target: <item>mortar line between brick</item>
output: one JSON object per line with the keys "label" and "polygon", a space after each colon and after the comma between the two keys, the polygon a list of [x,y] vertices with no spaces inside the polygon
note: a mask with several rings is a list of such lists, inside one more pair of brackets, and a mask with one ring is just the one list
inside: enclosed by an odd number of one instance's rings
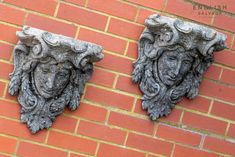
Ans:
{"label": "mortar line between brick", "polygon": [[73,133],[76,134],[77,134],[79,126],[81,120],[79,119],[77,119],[76,125]]}
{"label": "mortar line between brick", "polygon": [[96,150],[94,156],[95,157],[97,157],[100,145],[100,142],[97,142],[97,145]]}
{"label": "mortar line between brick", "polygon": [[119,75],[116,75],[114,80],[113,83],[112,88],[115,89],[116,89],[116,87],[119,77]]}
{"label": "mortar line between brick", "polygon": [[131,112],[133,113],[135,110],[137,103],[138,98],[135,98],[132,106]]}
{"label": "mortar line between brick", "polygon": [[8,83],[5,83],[5,88],[4,89],[3,96],[1,97],[6,98],[6,96],[8,89],[7,91],[8,87]]}
{"label": "mortar line between brick", "polygon": [[78,25],[75,35],[75,39],[79,39],[78,38],[80,31],[80,27]]}
{"label": "mortar line between brick", "polygon": [[129,131],[127,131],[126,136],[123,143],[123,146],[126,146],[129,135]]}
{"label": "mortar line between brick", "polygon": [[108,125],[108,121],[110,116],[110,110],[107,110],[107,114],[106,115],[104,124],[107,125]]}
{"label": "mortar line between brick", "polygon": [[47,132],[44,143],[47,144],[48,142],[48,140],[50,132],[51,131],[47,131]]}
{"label": "mortar line between brick", "polygon": [[219,75],[219,80],[221,80],[224,69],[222,68]]}
{"label": "mortar line between brick", "polygon": [[231,123],[228,123],[225,131],[225,136],[229,135],[228,134],[228,133],[230,126]]}
{"label": "mortar line between brick", "polygon": [[201,140],[199,145],[199,149],[203,149],[203,147],[205,140],[206,135],[202,134]]}
{"label": "mortar line between brick", "polygon": [[85,6],[87,9],[88,5],[89,0],[85,0],[84,8]]}
{"label": "mortar line between brick", "polygon": [[134,22],[137,22],[138,16],[139,18],[140,11],[140,7],[138,7],[137,10],[136,14],[134,18]]}
{"label": "mortar line between brick", "polygon": [[209,106],[208,113],[208,114],[212,114],[211,113],[213,107],[214,99],[212,99]]}
{"label": "mortar line between brick", "polygon": [[15,157],[17,155],[19,148],[20,142],[21,141],[17,140],[16,147],[14,153]]}
{"label": "mortar line between brick", "polygon": [[104,31],[104,32],[108,32],[108,28],[110,23],[111,17],[109,15],[107,21]]}
{"label": "mortar line between brick", "polygon": [[57,16],[60,4],[61,0],[58,0],[55,10],[54,14],[53,15],[55,18]]}
{"label": "mortar line between brick", "polygon": [[126,46],[124,52],[124,54],[122,55],[127,56],[128,49],[130,44],[129,43],[131,42],[127,41]]}
{"label": "mortar line between brick", "polygon": [[173,143],[173,146],[170,157],[173,157],[175,148],[175,143]]}
{"label": "mortar line between brick", "polygon": [[164,5],[162,10],[165,12],[168,4],[168,0],[165,0]]}

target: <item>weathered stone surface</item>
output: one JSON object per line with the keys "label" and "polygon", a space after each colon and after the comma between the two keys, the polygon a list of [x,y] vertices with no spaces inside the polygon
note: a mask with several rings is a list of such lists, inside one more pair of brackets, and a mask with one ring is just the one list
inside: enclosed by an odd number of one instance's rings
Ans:
{"label": "weathered stone surface", "polygon": [[204,73],[213,62],[213,52],[222,50],[226,48],[225,43],[226,37],[225,35],[207,27],[189,22],[185,22],[181,20],[158,15],[157,13],[148,17],[145,22],[146,27],[140,37],[138,51],[138,58],[134,65],[134,69],[132,75],[133,82],[138,83],[143,94],[142,103],[142,108],[147,111],[151,119],[155,120],[160,117],[168,115],[176,104],[180,101],[183,96],[192,99],[198,95],[198,89]]}
{"label": "weathered stone surface", "polygon": [[85,84],[90,77],[93,71],[93,62],[97,62],[103,58],[102,47],[98,45],[87,42],[76,40],[60,35],[55,34],[34,28],[26,26],[22,30],[16,33],[19,39],[19,41],[14,50],[14,71],[10,76],[9,93],[12,95],[19,93],[18,100],[21,105],[21,121],[27,124],[32,133],[35,133],[40,130],[45,128],[49,128],[57,115],[61,114],[66,106],[71,110],[75,110],[78,108]]}

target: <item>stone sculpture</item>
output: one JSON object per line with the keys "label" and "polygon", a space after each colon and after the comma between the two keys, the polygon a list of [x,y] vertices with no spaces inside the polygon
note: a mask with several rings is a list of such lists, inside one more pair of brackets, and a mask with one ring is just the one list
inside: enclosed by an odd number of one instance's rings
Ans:
{"label": "stone sculpture", "polygon": [[90,77],[93,71],[93,62],[100,61],[103,57],[101,46],[87,42],[76,40],[71,38],[26,26],[22,30],[16,33],[19,39],[19,41],[15,47],[14,52],[14,71],[10,76],[9,93],[12,95],[19,93],[18,100],[21,105],[21,121],[27,125],[33,134],[44,128],[49,128],[57,115],[61,114],[66,106],[71,110],[75,110],[78,108],[85,84]]}
{"label": "stone sculpture", "polygon": [[143,94],[142,101],[142,108],[147,111],[151,119],[154,120],[163,116],[167,116],[171,111],[175,105],[177,103],[185,96],[190,99],[192,99],[198,95],[198,90],[203,74],[213,62],[213,52],[222,50],[226,48],[225,43],[226,37],[225,35],[207,27],[189,22],[185,22],[181,20],[158,15],[157,13],[148,17],[145,22],[146,27],[140,37],[138,51],[138,58],[134,65],[134,69],[132,75],[133,82],[138,83]]}

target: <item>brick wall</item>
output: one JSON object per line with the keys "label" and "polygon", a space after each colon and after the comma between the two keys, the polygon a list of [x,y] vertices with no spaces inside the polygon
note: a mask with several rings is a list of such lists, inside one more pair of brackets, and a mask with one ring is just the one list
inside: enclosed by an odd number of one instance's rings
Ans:
{"label": "brick wall", "polygon": [[[89,157],[93,156],[100,157],[161,157],[165,156],[176,157],[222,157],[235,156],[235,34],[235,4],[233,0],[144,0],[20,0],[0,0],[0,157],[14,156],[29,157]],[[80,108],[74,112],[67,111],[57,118],[51,129],[42,131],[35,135],[31,135],[25,125],[19,122],[19,112],[20,108],[15,97],[10,96],[7,91],[9,80],[9,74],[13,69],[12,58],[12,50],[17,41],[15,32],[21,29],[24,24],[75,38],[89,41],[102,45],[104,49],[105,58],[100,62],[96,64],[94,74],[86,87]],[[141,108],[141,95],[137,85],[132,84],[130,77],[132,69],[132,62],[136,59],[138,38],[143,29],[144,19],[149,15],[157,12],[167,16],[176,17],[213,27],[228,35],[227,44],[229,48],[215,55],[215,63],[210,67],[203,80],[198,97],[191,101],[184,99],[167,118],[162,118],[157,122],[151,122],[146,114]],[[226,6],[221,15],[198,15],[199,10],[192,7],[199,4],[206,6],[222,5]]]}

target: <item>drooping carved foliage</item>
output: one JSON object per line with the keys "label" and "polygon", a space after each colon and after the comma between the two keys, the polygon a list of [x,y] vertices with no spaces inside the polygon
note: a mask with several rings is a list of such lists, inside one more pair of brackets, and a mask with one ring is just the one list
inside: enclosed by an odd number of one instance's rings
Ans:
{"label": "drooping carved foliage", "polygon": [[145,22],[146,27],[140,37],[138,51],[138,58],[134,65],[134,69],[132,75],[132,82],[139,83],[140,89],[143,93],[142,102],[142,108],[147,111],[151,119],[155,120],[160,117],[167,116],[175,105],[177,103],[185,96],[190,99],[191,99],[198,95],[198,90],[203,74],[213,62],[213,52],[222,50],[226,48],[225,44],[226,36],[207,27],[192,23],[187,22],[155,14],[148,17]]}
{"label": "drooping carved foliage", "polygon": [[14,71],[10,76],[9,93],[12,95],[19,93],[18,100],[21,105],[21,121],[27,124],[32,133],[35,133],[40,130],[45,128],[49,128],[57,115],[61,114],[66,106],[71,110],[75,110],[78,108],[85,84],[90,77],[93,71],[93,62],[97,62],[103,58],[102,47],[91,43],[77,40],[60,35],[58,35],[34,28],[25,26],[22,31],[17,32],[17,34],[19,41],[15,47],[14,52]]}

